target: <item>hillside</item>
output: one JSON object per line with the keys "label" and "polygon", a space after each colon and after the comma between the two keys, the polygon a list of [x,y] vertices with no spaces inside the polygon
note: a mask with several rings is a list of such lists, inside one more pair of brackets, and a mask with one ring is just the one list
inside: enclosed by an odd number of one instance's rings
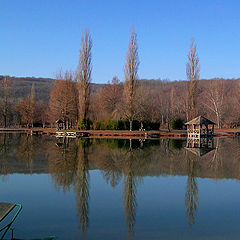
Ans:
{"label": "hillside", "polygon": [[[13,100],[18,101],[29,96],[32,86],[34,83],[36,101],[41,101],[48,102],[49,98],[49,94],[51,89],[54,85],[56,79],[46,78],[23,77],[22,77],[9,77],[11,84],[10,95]],[[93,91],[95,91],[99,88],[103,87],[105,85],[103,84],[94,84],[93,82],[92,87]],[[0,82],[3,80],[4,76],[0,76]],[[1,92],[0,92],[1,95],[3,93]]]}
{"label": "hillside", "polygon": [[[56,79],[46,78],[22,77],[9,77],[12,85],[10,92],[11,98],[18,102],[20,99],[28,97],[30,93],[33,82],[34,83],[35,89],[35,96],[37,101],[41,101],[48,102],[49,98],[49,94],[51,89],[54,85]],[[142,85],[150,88],[154,91],[158,91],[160,89],[164,88],[167,92],[171,87],[173,85],[182,90],[185,86],[185,81],[174,81],[155,79],[139,79],[140,85]],[[199,83],[199,89],[209,84],[210,81],[218,78],[212,79],[201,79]],[[228,88],[234,88],[235,84],[238,79],[222,79],[227,81]],[[92,91],[95,92],[101,88],[105,86],[105,84],[101,84],[91,83]],[[0,76],[0,83],[4,76]],[[0,90],[0,96],[2,95],[1,88]]]}

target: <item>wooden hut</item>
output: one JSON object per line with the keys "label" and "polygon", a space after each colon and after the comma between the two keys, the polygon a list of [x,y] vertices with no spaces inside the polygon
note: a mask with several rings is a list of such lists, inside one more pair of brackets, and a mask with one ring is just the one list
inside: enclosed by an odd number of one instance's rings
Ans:
{"label": "wooden hut", "polygon": [[206,118],[202,116],[199,116],[186,123],[187,127],[188,138],[198,139],[203,138],[209,137],[213,137],[214,131],[214,127],[215,123]]}
{"label": "wooden hut", "polygon": [[64,122],[60,119],[59,118],[56,122],[56,124],[57,130],[61,130],[64,129]]}

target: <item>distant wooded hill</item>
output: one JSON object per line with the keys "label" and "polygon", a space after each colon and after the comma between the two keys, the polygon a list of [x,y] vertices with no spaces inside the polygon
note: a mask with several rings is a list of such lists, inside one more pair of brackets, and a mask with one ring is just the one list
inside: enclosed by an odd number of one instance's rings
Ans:
{"label": "distant wooded hill", "polygon": [[[29,97],[31,90],[33,83],[34,85],[35,93],[35,97],[36,101],[41,101],[48,102],[49,100],[49,95],[50,91],[54,85],[56,79],[46,78],[25,77],[24,77],[9,77],[11,84],[10,94],[10,98],[15,99],[15,101],[19,101],[19,100],[24,98]],[[105,85],[103,84],[94,84],[93,82],[92,87],[93,91],[95,91],[99,88],[103,87]],[[0,76],[0,82],[2,81],[5,76]]]}
{"label": "distant wooded hill", "polygon": [[[33,84],[34,82],[35,93],[35,97],[36,101],[40,101],[49,102],[49,94],[51,89],[54,85],[56,79],[46,78],[24,77],[8,77],[12,83],[10,93],[10,98],[14,99],[17,103],[20,100],[29,96]],[[164,87],[166,88],[166,92],[173,84],[176,87],[181,89],[183,86],[185,81],[174,81],[155,79],[140,79],[140,85],[143,85],[153,89],[155,91]],[[201,79],[199,83],[199,88],[203,87],[208,84],[209,81],[219,79],[215,78],[213,79]],[[100,84],[92,83],[92,91],[95,92],[107,84]],[[235,83],[240,79],[222,79],[227,81],[230,88],[234,88]],[[4,76],[0,76],[0,82],[3,80]],[[2,94],[0,91],[0,95]]]}

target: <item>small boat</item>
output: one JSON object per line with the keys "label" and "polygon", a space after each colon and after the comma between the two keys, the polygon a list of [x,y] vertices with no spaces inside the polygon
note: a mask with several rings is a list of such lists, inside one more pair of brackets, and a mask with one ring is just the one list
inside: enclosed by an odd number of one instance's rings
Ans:
{"label": "small boat", "polygon": [[2,222],[16,207],[17,209],[17,211],[13,217],[0,229],[0,239],[2,240],[15,220],[22,209],[22,205],[20,204],[14,204],[10,203],[0,202],[0,222]]}
{"label": "small boat", "polygon": [[[21,211],[22,209],[22,205],[20,204],[14,204],[10,203],[0,202],[0,224],[16,207],[17,209],[17,210],[15,214],[8,222],[7,220],[4,226],[0,228],[0,240],[4,239],[4,237],[17,217]],[[55,236],[49,236],[51,237],[47,237],[39,239],[30,239],[33,240],[51,240],[55,239]],[[26,239],[13,238],[13,229],[10,230],[12,230],[12,234],[11,240],[28,240]]]}

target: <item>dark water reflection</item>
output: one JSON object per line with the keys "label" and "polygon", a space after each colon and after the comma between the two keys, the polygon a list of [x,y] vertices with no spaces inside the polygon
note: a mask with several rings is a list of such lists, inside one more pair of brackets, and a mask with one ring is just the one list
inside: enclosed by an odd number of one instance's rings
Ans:
{"label": "dark water reflection", "polygon": [[[72,228],[71,232],[67,228],[59,230],[56,226],[55,232],[45,232],[49,235],[53,234],[63,239],[74,239],[78,238],[95,239],[101,239],[93,233],[98,230],[94,220],[104,222],[104,214],[101,215],[101,209],[91,218],[91,208],[102,207],[108,211],[107,219],[120,214],[124,214],[126,234],[121,232],[125,230],[119,225],[112,224],[101,228],[101,236],[105,239],[129,239],[133,238],[140,239],[182,239],[189,239],[203,236],[207,239],[217,239],[216,237],[221,231],[206,235],[207,231],[202,229],[204,224],[200,224],[194,233],[194,229],[198,221],[198,211],[201,205],[198,180],[205,179],[212,181],[223,179],[230,181],[233,179],[240,180],[240,139],[216,139],[211,147],[200,149],[188,147],[186,140],[163,139],[159,140],[149,140],[81,139],[59,138],[44,136],[31,136],[19,134],[0,134],[0,173],[2,177],[2,186],[6,186],[4,201],[11,201],[15,199],[19,202],[27,195],[31,195],[32,187],[26,188],[25,193],[13,193],[12,188],[17,187],[19,183],[10,181],[5,177],[20,176],[22,180],[28,176],[33,179],[40,174],[44,176],[51,176],[52,183],[47,185],[50,193],[44,192],[45,181],[39,179],[36,188],[40,188],[43,195],[50,194],[56,203],[62,191],[65,195],[64,200],[70,207],[72,202],[71,191],[74,196],[75,210],[79,230]],[[165,221],[171,216],[172,227],[175,231],[175,235],[171,229],[158,230],[146,227],[154,219],[160,222],[164,221],[164,215],[160,214],[146,217],[152,207],[151,202],[157,211],[158,205],[155,204],[155,193],[163,191],[157,184],[160,179],[166,184],[165,190],[174,183],[176,187],[173,191],[173,199],[163,193],[159,202],[174,201],[172,207],[175,211],[176,217],[172,211],[164,208],[160,211],[165,212]],[[117,201],[117,209],[115,213],[111,208],[111,196],[112,192],[108,190],[105,201],[97,203],[94,199],[92,204],[91,193],[96,197],[105,191],[106,184],[117,191],[121,196],[122,207]],[[62,222],[64,227],[72,221],[72,225],[75,226],[76,221],[62,210],[63,218]],[[184,220],[187,224],[178,229],[175,223],[179,216],[178,212],[183,210],[185,214],[180,221]],[[30,233],[39,235],[43,234],[40,221],[39,228],[33,225]],[[140,214],[146,218],[137,215],[139,206],[150,198],[150,205],[144,205],[146,209],[140,209]],[[185,206],[174,207],[185,194]],[[184,180],[184,192],[180,194],[177,187]],[[234,183],[231,187],[231,191],[238,191],[239,186]],[[140,194],[140,200],[138,200],[138,191],[143,189],[149,194]],[[230,239],[234,239],[240,236],[240,231],[235,233]],[[19,231],[21,235],[27,237],[28,233]],[[155,183],[149,182],[149,177],[154,178]],[[216,187],[225,188],[224,182]],[[45,202],[45,209],[48,210],[48,202]],[[116,235],[118,231],[114,228],[120,229],[121,233]],[[49,211],[53,208],[49,202]],[[18,221],[21,227],[21,215]],[[28,207],[27,203],[22,202],[24,206]],[[100,188],[94,187],[98,183]],[[111,228],[115,231],[111,234]],[[208,214],[204,213],[200,217]],[[50,185],[54,186],[53,190]]]}

